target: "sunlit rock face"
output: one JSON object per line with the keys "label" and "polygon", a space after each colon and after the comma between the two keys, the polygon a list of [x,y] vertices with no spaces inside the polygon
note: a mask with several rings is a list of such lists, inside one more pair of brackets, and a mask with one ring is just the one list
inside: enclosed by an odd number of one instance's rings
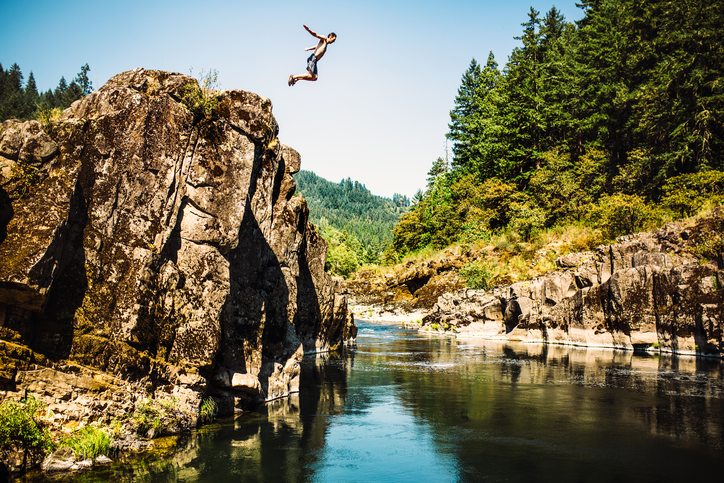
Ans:
{"label": "sunlit rock face", "polygon": [[708,217],[688,222],[671,223],[659,230],[620,238],[616,244],[598,247],[597,251],[570,255],[557,260],[560,270],[533,279],[488,291],[466,289],[442,296],[424,321],[423,330],[453,331],[461,335],[501,339],[543,342],[720,356],[724,350],[722,339],[724,268],[720,249],[712,248],[724,230],[724,215],[718,210]]}
{"label": "sunlit rock face", "polygon": [[206,119],[184,105],[186,93],[198,85],[194,79],[180,74],[138,69],[114,76],[104,87],[75,103],[52,123],[6,121],[0,128],[0,335],[7,343],[27,348],[27,352],[6,350],[0,382],[8,389],[19,390],[18,381],[32,382],[25,372],[43,365],[59,369],[61,360],[115,377],[114,384],[136,384],[134,390],[171,393],[193,406],[210,393],[226,408],[284,396],[299,389],[299,361],[305,352],[326,351],[354,339],[356,332],[352,316],[331,277],[324,270],[326,244],[308,221],[306,202],[296,196],[292,174],[300,169],[300,154],[280,143],[270,100],[242,90],[213,93],[218,105]]}

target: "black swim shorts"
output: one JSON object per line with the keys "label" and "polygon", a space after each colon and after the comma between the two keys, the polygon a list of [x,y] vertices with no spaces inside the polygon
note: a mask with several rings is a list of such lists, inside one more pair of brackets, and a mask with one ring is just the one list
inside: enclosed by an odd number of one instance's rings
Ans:
{"label": "black swim shorts", "polygon": [[307,61],[307,70],[311,72],[312,74],[316,75],[318,74],[317,65],[317,59],[315,55],[311,54]]}

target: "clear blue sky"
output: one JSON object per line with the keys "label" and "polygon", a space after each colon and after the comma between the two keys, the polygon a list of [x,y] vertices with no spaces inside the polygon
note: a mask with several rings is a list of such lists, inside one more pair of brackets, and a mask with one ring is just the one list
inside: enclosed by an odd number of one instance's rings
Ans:
{"label": "clear blue sky", "polygon": [[[554,2],[534,0],[428,0],[318,1],[177,1],[0,0],[0,61],[5,69],[17,62],[26,79],[32,70],[40,91],[56,87],[61,76],[70,81],[87,62],[94,88],[99,88],[114,74],[138,67],[182,72],[217,69],[221,88],[249,90],[271,99],[282,142],[301,152],[302,167],[336,183],[347,176],[364,184],[375,194],[390,197],[396,192],[411,196],[425,185],[426,175],[436,157],[445,157],[447,125],[460,81],[472,58],[484,64],[491,49],[502,68],[515,45],[531,5],[544,15],[554,4],[570,22],[583,17],[574,0]],[[302,27],[302,23],[323,35],[333,31],[339,36],[319,64],[319,81],[287,86],[288,75],[305,72],[307,53],[303,50],[316,42]]]}

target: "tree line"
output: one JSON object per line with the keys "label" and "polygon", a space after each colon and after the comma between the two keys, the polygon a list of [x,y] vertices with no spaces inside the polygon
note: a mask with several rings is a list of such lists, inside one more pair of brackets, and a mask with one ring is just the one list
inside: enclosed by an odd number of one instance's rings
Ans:
{"label": "tree line", "polygon": [[319,229],[321,234],[328,244],[327,267],[334,275],[348,275],[364,264],[380,263],[382,256],[392,239],[392,229],[401,215],[408,209],[410,202],[408,197],[395,193],[391,199],[374,195],[362,184],[349,178],[344,179],[339,183],[330,182],[310,171],[302,170],[294,175],[298,191],[307,201],[310,212],[310,219]]}
{"label": "tree line", "polygon": [[569,23],[554,6],[543,17],[531,7],[519,38],[522,45],[514,49],[502,70],[491,52],[482,66],[474,58],[463,75],[450,116],[448,138],[454,142],[452,161],[437,159],[430,170],[426,189],[417,193],[411,209],[395,228],[392,250],[397,256],[429,246],[440,248],[463,239],[479,239],[501,230],[513,230],[524,240],[539,230],[562,223],[583,222],[600,227],[608,238],[640,229],[657,220],[691,213],[708,201],[720,201],[724,182],[724,58],[724,3],[714,0],[680,1],[658,0],[581,0],[583,19]]}
{"label": "tree line", "polygon": [[81,67],[80,73],[69,83],[62,76],[57,87],[43,92],[39,92],[32,70],[28,76],[27,82],[23,82],[25,77],[17,63],[13,63],[11,67],[5,71],[0,63],[0,121],[11,119],[25,120],[36,119],[40,112],[56,109],[62,110],[70,106],[74,101],[79,99],[93,91],[92,83],[88,76],[90,69],[87,63]]}

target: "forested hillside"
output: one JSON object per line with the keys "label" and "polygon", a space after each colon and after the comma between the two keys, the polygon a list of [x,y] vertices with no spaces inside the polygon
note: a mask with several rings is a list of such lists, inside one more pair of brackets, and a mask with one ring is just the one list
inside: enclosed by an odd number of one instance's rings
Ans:
{"label": "forested hillside", "polygon": [[49,89],[44,92],[39,92],[32,70],[29,75],[26,83],[23,82],[24,76],[18,64],[14,63],[8,70],[4,70],[0,63],[0,121],[12,118],[22,120],[37,119],[39,115],[48,115],[54,109],[62,110],[70,106],[72,102],[83,97],[93,91],[92,83],[88,77],[89,68],[88,63],[81,67],[80,73],[69,84],[63,76],[54,90]]}
{"label": "forested hillside", "polygon": [[339,183],[330,182],[312,172],[303,170],[294,175],[297,185],[297,190],[307,201],[312,222],[319,227],[321,233],[329,245],[327,260],[328,267],[334,274],[347,275],[363,264],[378,263],[382,254],[392,239],[391,230],[410,203],[406,196],[395,194],[392,200],[374,195],[362,184],[349,178],[343,180]]}
{"label": "forested hillside", "polygon": [[505,231],[526,242],[542,230],[558,225],[576,223],[600,230],[603,239],[647,228],[671,218],[691,214],[704,205],[721,202],[724,185],[724,2],[717,0],[677,1],[663,0],[581,0],[584,17],[576,23],[567,22],[555,7],[542,17],[532,7],[519,37],[523,45],[513,51],[502,71],[491,52],[483,66],[473,59],[464,75],[451,114],[448,137],[454,142],[454,157],[449,165],[440,158],[433,164],[427,189],[418,193],[412,207],[395,228],[392,255],[398,256],[427,247],[443,247],[462,240],[480,240]]}

